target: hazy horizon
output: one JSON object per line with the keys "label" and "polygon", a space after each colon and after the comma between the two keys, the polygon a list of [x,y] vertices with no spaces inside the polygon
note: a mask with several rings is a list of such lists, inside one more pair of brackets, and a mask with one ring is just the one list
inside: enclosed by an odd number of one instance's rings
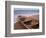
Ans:
{"label": "hazy horizon", "polygon": [[[39,13],[39,9],[28,9],[30,8],[26,9],[28,8],[22,8],[24,9],[17,8],[17,10],[14,9],[14,15],[17,14],[28,14]],[[19,11],[19,9],[20,9],[20,10]]]}

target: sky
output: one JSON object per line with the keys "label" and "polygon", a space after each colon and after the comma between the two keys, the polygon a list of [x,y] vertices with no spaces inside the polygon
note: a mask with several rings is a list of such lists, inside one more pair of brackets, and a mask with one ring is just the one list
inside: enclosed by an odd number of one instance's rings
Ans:
{"label": "sky", "polygon": [[37,8],[14,8],[14,10],[40,10]]}

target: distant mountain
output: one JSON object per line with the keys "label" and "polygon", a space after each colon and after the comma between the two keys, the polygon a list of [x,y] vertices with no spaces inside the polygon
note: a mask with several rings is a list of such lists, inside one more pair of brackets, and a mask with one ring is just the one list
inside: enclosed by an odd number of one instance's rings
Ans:
{"label": "distant mountain", "polygon": [[14,14],[28,14],[35,13],[39,13],[39,10],[14,10]]}

